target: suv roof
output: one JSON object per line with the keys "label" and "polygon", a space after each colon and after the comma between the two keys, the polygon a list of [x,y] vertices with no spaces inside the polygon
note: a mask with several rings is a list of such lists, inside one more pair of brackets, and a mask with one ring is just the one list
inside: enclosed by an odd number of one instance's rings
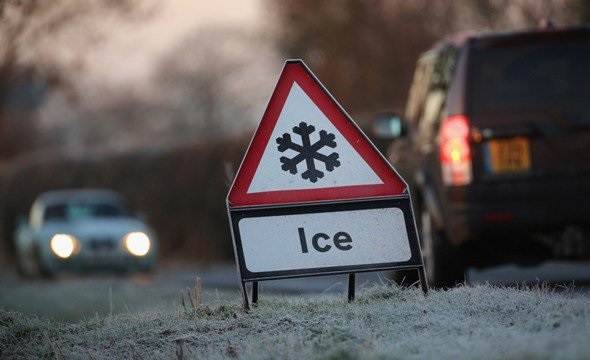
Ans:
{"label": "suv roof", "polygon": [[532,36],[539,36],[541,33],[549,36],[554,35],[560,35],[566,33],[586,33],[590,34],[590,25],[583,24],[585,25],[580,25],[559,27],[537,28],[529,28],[529,29],[495,32],[478,33],[471,31],[465,31],[456,33],[448,36],[437,42],[431,49],[435,51],[448,47],[453,47],[457,48],[462,46],[469,41],[488,42],[509,40],[520,41],[524,41]]}

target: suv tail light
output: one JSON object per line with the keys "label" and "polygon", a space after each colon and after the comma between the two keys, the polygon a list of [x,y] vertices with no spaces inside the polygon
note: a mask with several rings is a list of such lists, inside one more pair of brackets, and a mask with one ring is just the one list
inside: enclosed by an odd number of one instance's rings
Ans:
{"label": "suv tail light", "polygon": [[442,171],[443,181],[445,185],[465,185],[471,183],[472,179],[471,149],[469,142],[470,127],[467,117],[460,115],[456,115],[445,119],[442,123],[440,133],[440,156]]}

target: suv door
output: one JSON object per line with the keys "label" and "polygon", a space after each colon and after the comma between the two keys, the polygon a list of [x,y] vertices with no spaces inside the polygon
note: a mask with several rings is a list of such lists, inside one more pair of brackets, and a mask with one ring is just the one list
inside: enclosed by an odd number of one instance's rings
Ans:
{"label": "suv door", "polygon": [[[445,115],[445,105],[449,88],[453,77],[458,51],[453,47],[446,47],[423,54],[418,62],[407,105],[405,118],[407,123],[408,134],[407,138],[394,141],[390,150],[390,157],[395,168],[402,172],[412,188],[425,266],[428,281],[432,286],[439,287],[451,286],[464,279],[464,267],[456,248],[451,247],[447,240],[440,211],[434,210],[439,208],[440,176],[437,147],[438,131],[442,119]],[[408,283],[415,281],[415,274],[407,272],[401,272],[393,277],[399,281],[403,279]]]}

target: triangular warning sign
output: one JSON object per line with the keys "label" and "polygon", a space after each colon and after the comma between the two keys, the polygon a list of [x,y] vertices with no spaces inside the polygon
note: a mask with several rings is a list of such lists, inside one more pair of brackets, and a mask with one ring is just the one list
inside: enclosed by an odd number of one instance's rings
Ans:
{"label": "triangular warning sign", "polygon": [[301,60],[291,60],[286,62],[273,94],[228,195],[228,202],[233,206],[251,206],[302,203],[321,201],[359,199],[400,195],[405,192],[407,185],[382,156]]}

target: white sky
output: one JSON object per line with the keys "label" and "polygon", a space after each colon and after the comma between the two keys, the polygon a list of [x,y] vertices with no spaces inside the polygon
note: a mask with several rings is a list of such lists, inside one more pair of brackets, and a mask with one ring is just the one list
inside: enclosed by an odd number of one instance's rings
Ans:
{"label": "white sky", "polygon": [[92,61],[86,64],[90,75],[98,76],[104,81],[116,83],[140,82],[149,76],[157,62],[187,36],[200,28],[211,27],[243,27],[245,31],[256,31],[264,23],[263,18],[264,12],[262,0],[173,0],[159,2],[156,6],[156,12],[145,21],[125,23],[115,22],[106,37],[107,41],[99,46]]}
{"label": "white sky", "polygon": [[[41,38],[35,47],[25,47],[23,57],[32,61],[42,58],[69,74],[69,79],[78,96],[74,102],[59,92],[54,92],[39,112],[39,125],[45,133],[58,134],[60,143],[72,142],[72,149],[78,149],[84,141],[78,134],[84,132],[84,126],[93,126],[76,120],[85,119],[85,112],[107,107],[122,96],[162,101],[168,101],[169,93],[162,92],[155,76],[162,72],[162,61],[169,59],[191,36],[193,41],[186,46],[194,46],[194,37],[200,29],[230,29],[250,40],[256,48],[249,51],[245,42],[235,43],[230,37],[226,43],[212,43],[211,53],[203,54],[210,56],[239,56],[240,65],[247,64],[218,80],[226,93],[235,95],[235,103],[248,105],[248,111],[230,128],[235,132],[248,128],[258,121],[283,63],[266,37],[258,37],[271,25],[264,6],[265,0],[141,0],[140,15],[129,18],[98,13],[79,22],[73,22],[52,36]],[[96,40],[92,38],[93,28],[99,34]],[[195,65],[205,60],[195,58]],[[119,134],[126,143],[126,134]],[[79,124],[78,130],[72,124]]]}

